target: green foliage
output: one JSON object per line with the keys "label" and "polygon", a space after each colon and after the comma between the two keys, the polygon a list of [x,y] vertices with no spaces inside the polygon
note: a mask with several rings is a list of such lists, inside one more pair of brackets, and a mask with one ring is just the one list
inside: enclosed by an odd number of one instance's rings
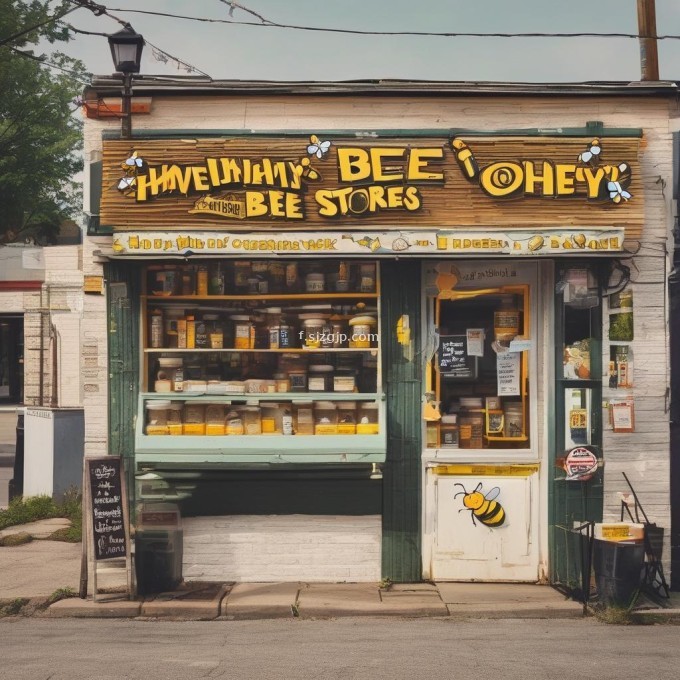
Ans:
{"label": "green foliage", "polygon": [[[57,21],[47,21],[62,14],[73,4],[66,2],[0,0],[0,43],[9,40],[0,46],[0,196],[0,244],[31,236],[50,240],[58,231],[60,223],[73,216],[80,202],[80,192],[73,176],[82,169],[80,121],[74,115],[74,98],[81,93],[86,74],[83,64],[57,51],[46,56],[35,52],[36,45],[69,40],[68,28]],[[15,38],[20,32],[46,21],[46,25]],[[46,66],[44,59],[66,69],[68,73]]]}
{"label": "green foliage", "polygon": [[73,588],[68,586],[59,588],[50,595],[48,599],[48,604],[50,605],[60,600],[65,599],[77,597],[78,595]]}
{"label": "green foliage", "polygon": [[634,338],[634,333],[633,312],[624,312],[622,313],[610,315],[609,339],[612,341],[632,341]]}
{"label": "green foliage", "polygon": [[0,511],[0,529],[45,519],[60,517],[68,518],[73,526],[55,531],[50,537],[51,540],[60,540],[70,542],[80,542],[82,535],[82,514],[81,497],[78,491],[74,489],[66,492],[61,502],[55,502],[50,496],[37,496],[26,498],[14,498],[6,510]]}
{"label": "green foliage", "polygon": [[10,601],[3,605],[0,605],[0,617],[7,616],[13,616],[18,614],[23,608],[23,607],[29,603],[29,600],[25,598],[17,598]]}

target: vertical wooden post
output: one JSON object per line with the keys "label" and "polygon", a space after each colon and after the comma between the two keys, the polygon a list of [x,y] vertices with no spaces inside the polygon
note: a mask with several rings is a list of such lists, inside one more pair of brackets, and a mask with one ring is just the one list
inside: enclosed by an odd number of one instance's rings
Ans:
{"label": "vertical wooden post", "polygon": [[655,0],[637,0],[638,20],[638,28],[640,47],[641,77],[641,81],[659,81],[658,50],[655,7]]}
{"label": "vertical wooden post", "polygon": [[83,471],[81,493],[81,566],[79,592],[79,596],[82,600],[87,598],[88,581],[88,544],[89,534],[87,522],[88,522],[88,504],[87,491],[88,487],[87,466],[87,460],[83,459]]}

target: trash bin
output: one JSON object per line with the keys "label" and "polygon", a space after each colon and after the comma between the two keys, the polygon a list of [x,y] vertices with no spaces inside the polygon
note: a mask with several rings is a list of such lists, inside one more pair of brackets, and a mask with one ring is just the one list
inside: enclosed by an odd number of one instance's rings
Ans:
{"label": "trash bin", "polygon": [[9,484],[9,500],[23,495],[24,489],[24,413],[22,408],[17,413],[16,437],[15,454],[13,472],[13,477]]}
{"label": "trash bin", "polygon": [[160,593],[174,590],[182,580],[183,536],[179,509],[177,505],[166,503],[144,503],[138,513],[135,537],[135,564],[138,595],[146,595]]}
{"label": "trash bin", "polygon": [[594,539],[594,552],[593,561],[597,591],[601,603],[607,606],[628,608],[632,603],[633,599],[641,584],[641,580],[645,551],[644,542],[620,542],[598,539]]}

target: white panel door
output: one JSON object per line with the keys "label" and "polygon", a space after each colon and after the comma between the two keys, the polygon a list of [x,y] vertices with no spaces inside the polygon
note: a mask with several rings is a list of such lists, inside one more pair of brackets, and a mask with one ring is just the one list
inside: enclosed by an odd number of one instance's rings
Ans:
{"label": "white panel door", "polygon": [[[435,475],[432,481],[435,485],[434,539],[431,574],[434,580],[484,581],[536,581],[538,576],[538,473],[525,477],[453,475]],[[503,523],[498,523],[503,514]]]}

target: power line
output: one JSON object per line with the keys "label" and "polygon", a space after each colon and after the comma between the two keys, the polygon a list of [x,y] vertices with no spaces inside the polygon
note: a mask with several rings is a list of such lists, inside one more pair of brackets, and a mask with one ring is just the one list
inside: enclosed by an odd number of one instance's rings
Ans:
{"label": "power line", "polygon": [[[360,35],[381,36],[449,37],[515,38],[616,38],[639,39],[651,38],[657,40],[680,40],[680,35],[669,34],[656,36],[634,33],[613,32],[609,33],[597,32],[560,32],[556,33],[540,32],[505,33],[501,32],[442,32],[420,31],[382,31],[308,26],[275,22],[264,19],[264,22],[244,21],[216,18],[210,18],[176,14],[156,11],[124,8],[109,8],[113,11],[147,15],[206,23],[249,26],[269,28],[278,28],[294,30]],[[238,8],[245,9],[236,3],[230,3]]]}

